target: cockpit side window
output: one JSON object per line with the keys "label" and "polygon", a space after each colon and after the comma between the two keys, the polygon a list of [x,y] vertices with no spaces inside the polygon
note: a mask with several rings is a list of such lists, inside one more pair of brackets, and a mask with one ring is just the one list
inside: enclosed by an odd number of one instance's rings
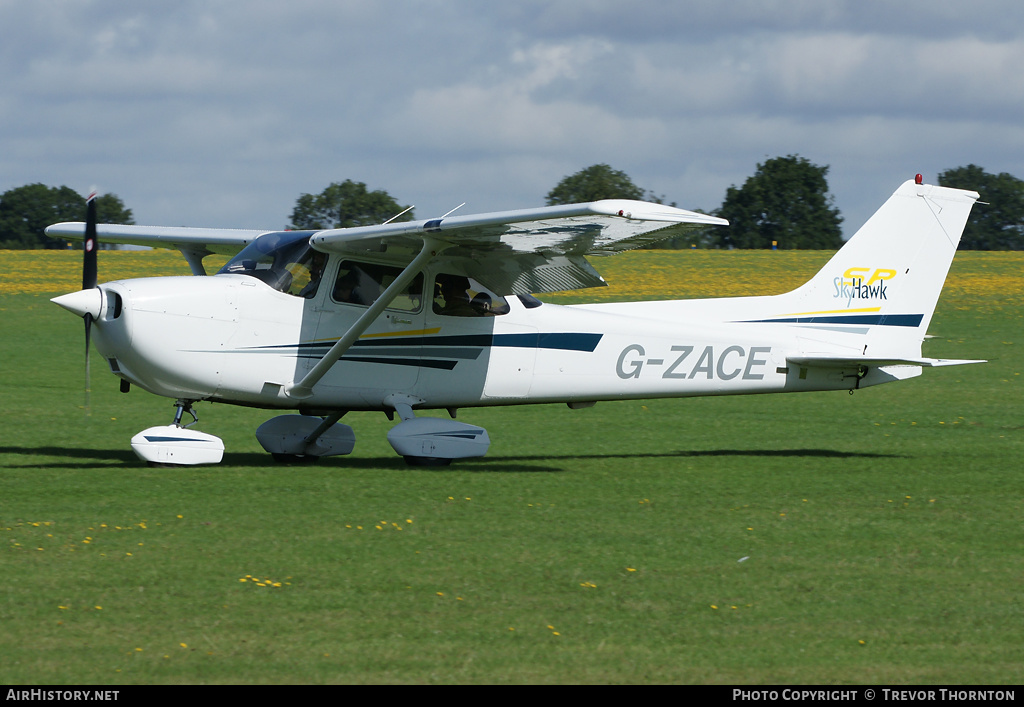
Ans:
{"label": "cockpit side window", "polygon": [[[369,306],[374,303],[384,291],[402,272],[401,268],[384,265],[346,260],[341,262],[332,292],[332,298],[335,302]],[[418,311],[421,306],[424,280],[422,273],[417,275],[405,289],[389,304],[389,308],[412,312]]]}
{"label": "cockpit side window", "polygon": [[313,250],[309,243],[309,238],[313,231],[295,231],[264,234],[248,245],[225,265],[217,274],[241,274],[257,278],[280,292],[309,299],[315,295],[328,259],[326,254]]}
{"label": "cockpit side window", "polygon": [[433,311],[437,314],[448,316],[475,317],[503,315],[509,312],[510,308],[505,298],[492,292],[473,279],[465,276],[446,273],[440,273],[435,277],[434,290]]}

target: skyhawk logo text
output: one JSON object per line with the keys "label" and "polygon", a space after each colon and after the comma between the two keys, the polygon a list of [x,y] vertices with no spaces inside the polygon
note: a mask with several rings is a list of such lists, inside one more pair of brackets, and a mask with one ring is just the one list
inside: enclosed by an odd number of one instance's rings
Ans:
{"label": "skyhawk logo text", "polygon": [[[872,274],[870,268],[851,267],[845,271],[842,277],[834,278],[835,293],[834,298],[847,300],[847,307],[851,306],[853,300],[863,300],[867,299],[880,300],[887,300],[887,292],[886,281],[891,280],[897,275],[896,271],[891,269],[875,269]],[[867,273],[871,273],[870,278]]]}

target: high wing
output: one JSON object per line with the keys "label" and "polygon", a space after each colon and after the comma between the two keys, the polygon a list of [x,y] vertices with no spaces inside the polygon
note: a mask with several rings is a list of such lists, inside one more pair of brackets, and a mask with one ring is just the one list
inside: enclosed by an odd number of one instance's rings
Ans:
{"label": "high wing", "polygon": [[312,236],[311,243],[318,250],[343,254],[386,253],[409,263],[420,250],[425,236],[445,244],[444,259],[459,261],[466,273],[496,293],[503,295],[540,293],[607,285],[605,281],[585,259],[585,255],[604,256],[632,249],[676,235],[679,228],[729,224],[724,219],[659,204],[628,200],[603,200],[586,203],[321,231]]}
{"label": "high wing", "polygon": [[[665,205],[631,200],[603,200],[594,202],[319,231],[310,240],[317,250],[346,254],[387,253],[388,257],[407,264],[420,252],[425,234],[446,244],[445,259],[459,260],[467,273],[499,295],[526,294],[605,286],[606,282],[586,260],[585,255],[604,256],[636,248],[679,234],[679,228],[729,224],[726,220]],[[101,242],[171,248],[181,251],[195,274],[203,275],[202,258],[212,253],[233,255],[258,237],[274,231],[100,224],[96,229]],[[51,237],[83,240],[86,225],[79,221],[53,224],[44,231]]]}
{"label": "high wing", "polygon": [[[205,275],[201,261],[204,256],[215,253],[233,255],[261,235],[270,231],[255,230],[169,227],[108,224],[99,224],[96,229],[100,242],[157,247],[180,250],[187,260],[194,274]],[[48,226],[44,231],[49,237],[77,240],[84,240],[85,222],[64,222]]]}

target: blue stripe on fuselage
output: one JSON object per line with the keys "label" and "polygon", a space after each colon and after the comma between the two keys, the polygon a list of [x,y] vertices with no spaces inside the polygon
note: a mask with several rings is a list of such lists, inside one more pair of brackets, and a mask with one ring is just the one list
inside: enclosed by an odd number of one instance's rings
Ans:
{"label": "blue stripe on fuselage", "polygon": [[748,320],[738,323],[776,323],[799,324],[840,324],[892,326],[905,327],[918,327],[923,319],[923,314],[902,314],[898,315],[890,314],[888,315],[819,315],[790,317],[756,320]]}

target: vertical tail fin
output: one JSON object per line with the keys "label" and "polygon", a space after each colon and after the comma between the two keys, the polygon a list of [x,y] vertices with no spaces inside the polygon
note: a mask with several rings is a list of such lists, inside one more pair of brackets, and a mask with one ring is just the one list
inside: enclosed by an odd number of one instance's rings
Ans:
{"label": "vertical tail fin", "polygon": [[979,195],[974,192],[921,184],[916,181],[905,182],[811,280],[801,287],[777,299],[787,310],[772,321],[836,327],[841,330],[854,327],[864,330],[872,353],[878,355],[920,356],[920,343],[924,338],[951,263],[972,207]]}

